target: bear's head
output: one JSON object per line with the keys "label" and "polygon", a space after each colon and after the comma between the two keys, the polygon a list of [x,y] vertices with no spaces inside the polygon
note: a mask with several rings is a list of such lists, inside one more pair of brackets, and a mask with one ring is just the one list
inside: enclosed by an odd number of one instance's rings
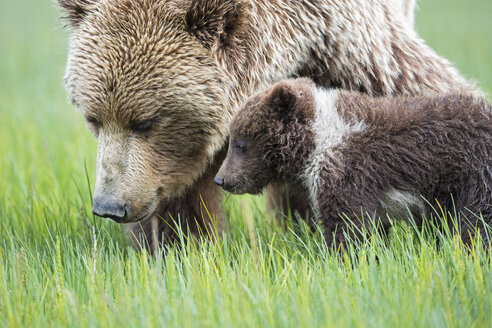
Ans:
{"label": "bear's head", "polygon": [[234,117],[230,127],[230,139],[227,155],[214,181],[228,191],[237,194],[250,193],[254,194],[259,193],[271,182],[277,182],[281,183],[294,177],[314,147],[314,134],[311,124],[315,116],[314,84],[311,80],[304,78],[292,80],[285,80],[249,98],[245,104]]}
{"label": "bear's head", "polygon": [[231,92],[228,72],[217,63],[216,53],[233,47],[237,27],[242,24],[241,3],[237,1],[221,0],[58,0],[72,32],[65,78],[65,84],[71,101],[83,114],[90,129],[98,140],[97,167],[93,206],[93,212],[100,216],[111,218],[118,222],[136,222],[152,215],[161,201],[181,194],[200,177],[225,145],[232,112],[227,103]]}

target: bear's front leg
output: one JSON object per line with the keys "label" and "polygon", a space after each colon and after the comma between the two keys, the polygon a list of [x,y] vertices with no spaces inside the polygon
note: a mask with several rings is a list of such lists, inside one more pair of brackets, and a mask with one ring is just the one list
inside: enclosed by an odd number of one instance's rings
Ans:
{"label": "bear's front leg", "polygon": [[212,165],[199,180],[180,197],[171,199],[163,200],[159,206],[156,215],[141,222],[130,224],[127,229],[127,233],[129,238],[137,248],[142,248],[147,249],[150,253],[155,254],[158,248],[179,240],[180,228],[186,241],[188,235],[197,237],[202,235],[207,237],[214,238],[222,233],[223,227],[223,215],[221,203],[222,195],[221,189],[214,184],[213,179],[218,169],[216,165]]}

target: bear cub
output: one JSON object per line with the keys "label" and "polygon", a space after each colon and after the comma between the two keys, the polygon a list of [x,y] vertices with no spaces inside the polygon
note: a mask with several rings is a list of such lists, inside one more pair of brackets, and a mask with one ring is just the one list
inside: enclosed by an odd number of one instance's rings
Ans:
{"label": "bear cub", "polygon": [[[359,93],[340,90],[326,90],[316,86],[311,80],[305,78],[283,81],[249,98],[234,118],[230,127],[230,140],[227,155],[214,181],[232,194],[259,193],[270,183],[279,183],[295,188],[303,186],[316,217],[324,227],[328,243],[345,244],[345,233],[352,233],[354,228],[348,229],[346,217],[359,228],[377,219],[384,229],[390,227],[388,217],[407,220],[411,217],[421,226],[423,217],[430,217],[432,206],[441,206],[465,219],[460,228],[463,241],[469,245],[476,227],[480,229],[483,238],[487,241],[487,234],[481,224],[492,225],[492,107],[484,102],[465,96],[455,95],[403,98],[372,98]],[[481,214],[484,221],[477,217]]]}

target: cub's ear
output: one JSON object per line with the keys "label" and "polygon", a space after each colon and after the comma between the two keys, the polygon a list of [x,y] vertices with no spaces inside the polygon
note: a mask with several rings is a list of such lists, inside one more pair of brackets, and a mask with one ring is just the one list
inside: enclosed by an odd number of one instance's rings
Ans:
{"label": "cub's ear", "polygon": [[71,27],[77,27],[81,23],[88,13],[92,11],[96,6],[99,0],[58,0],[59,5],[65,13],[66,15],[64,18],[66,19]]}
{"label": "cub's ear", "polygon": [[271,92],[269,99],[269,105],[276,114],[280,116],[281,119],[285,119],[291,117],[293,114],[297,100],[297,98],[294,90],[288,85],[285,83],[281,82],[274,86]]}
{"label": "cub's ear", "polygon": [[223,46],[229,44],[238,25],[243,15],[244,7],[242,0],[193,0],[186,14],[185,19],[187,29],[189,33],[196,37],[201,44],[209,50],[217,43]]}

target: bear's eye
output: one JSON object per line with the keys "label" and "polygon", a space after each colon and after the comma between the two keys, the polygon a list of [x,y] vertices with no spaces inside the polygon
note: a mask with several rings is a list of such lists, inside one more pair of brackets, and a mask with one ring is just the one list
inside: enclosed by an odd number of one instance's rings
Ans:
{"label": "bear's eye", "polygon": [[235,143],[234,147],[237,152],[243,153],[246,149],[246,144],[245,142],[241,140],[237,140]]}
{"label": "bear's eye", "polygon": [[93,134],[96,137],[98,137],[100,126],[101,128],[101,125],[97,119],[91,116],[86,116],[88,117],[85,117],[87,125],[89,129]]}
{"label": "bear's eye", "polygon": [[97,132],[101,126],[99,122],[96,118],[90,116],[85,118],[87,123],[89,126],[89,128],[95,132]]}
{"label": "bear's eye", "polygon": [[148,119],[150,120],[140,121],[136,121],[130,122],[129,126],[132,131],[141,133],[150,131],[152,128],[156,120],[154,119]]}

